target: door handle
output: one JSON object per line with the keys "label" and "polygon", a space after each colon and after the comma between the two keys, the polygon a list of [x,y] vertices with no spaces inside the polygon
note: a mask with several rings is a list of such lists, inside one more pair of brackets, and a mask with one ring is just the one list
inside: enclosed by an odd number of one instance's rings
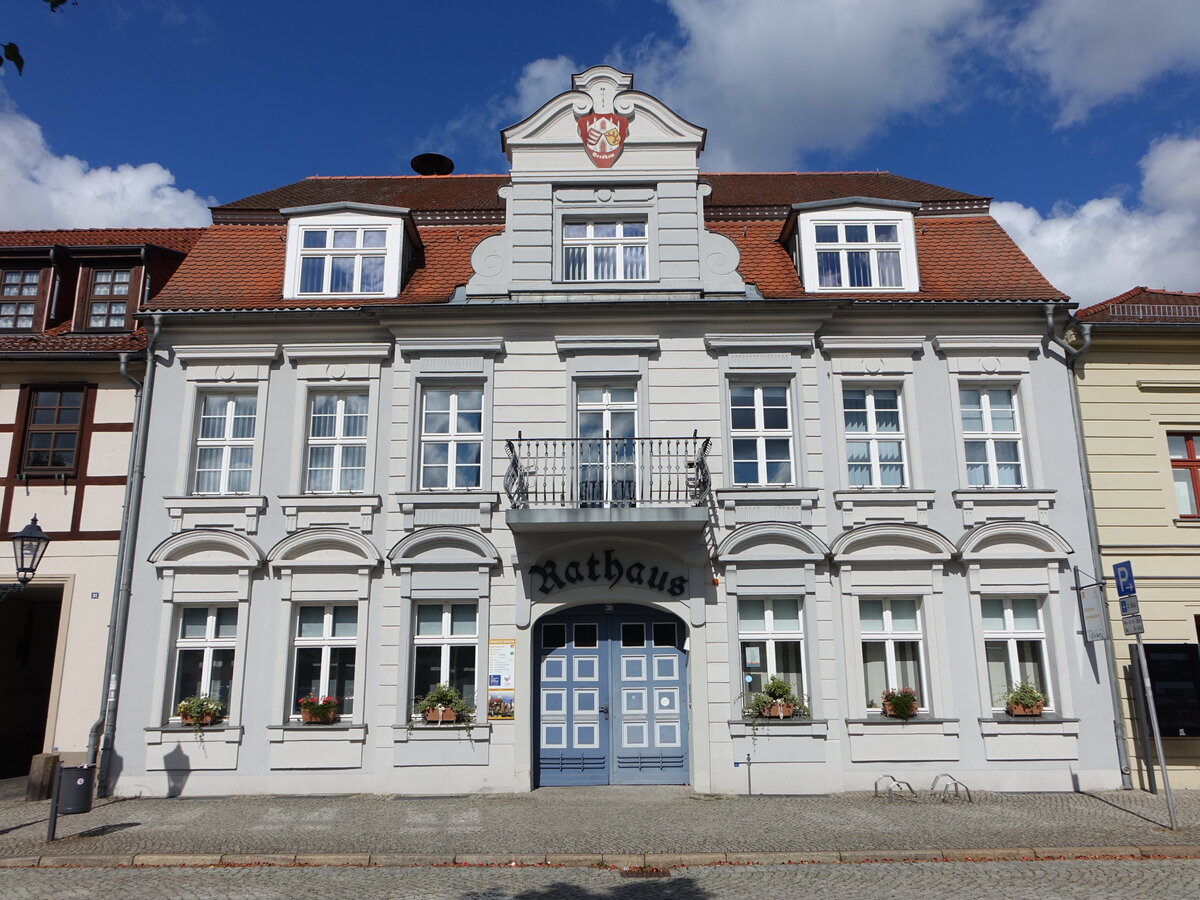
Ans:
{"label": "door handle", "polygon": [[606,721],[609,720],[609,705],[604,705],[599,708],[604,715]]}

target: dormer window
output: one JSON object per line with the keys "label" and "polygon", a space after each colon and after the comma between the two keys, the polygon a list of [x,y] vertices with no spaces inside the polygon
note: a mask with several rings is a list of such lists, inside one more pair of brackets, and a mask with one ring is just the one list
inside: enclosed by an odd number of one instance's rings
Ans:
{"label": "dormer window", "polygon": [[917,291],[918,283],[913,213],[921,207],[914,203],[857,197],[792,205],[796,218],[790,221],[790,241],[796,264],[807,291],[880,292]]}
{"label": "dormer window", "polygon": [[128,329],[129,298],[131,281],[131,269],[93,269],[91,287],[88,299],[88,329]]}
{"label": "dormer window", "polygon": [[0,285],[0,329],[32,329],[39,285],[40,270],[5,270]]}
{"label": "dormer window", "polygon": [[362,227],[358,228],[302,228],[300,293],[383,293],[387,241],[387,229]]}
{"label": "dormer window", "polygon": [[299,300],[325,296],[380,298],[397,296],[400,292],[406,271],[422,260],[420,239],[408,209],[346,201],[305,207],[286,208],[279,212],[288,220],[287,249],[283,293],[286,298]]}
{"label": "dormer window", "polygon": [[564,281],[610,281],[643,280],[647,278],[647,221],[644,217],[616,220],[564,221],[562,234],[563,276]]}
{"label": "dormer window", "polygon": [[897,288],[903,284],[899,244],[898,224],[894,222],[823,222],[814,224],[819,286],[823,288],[851,287],[856,288],[884,287]]}

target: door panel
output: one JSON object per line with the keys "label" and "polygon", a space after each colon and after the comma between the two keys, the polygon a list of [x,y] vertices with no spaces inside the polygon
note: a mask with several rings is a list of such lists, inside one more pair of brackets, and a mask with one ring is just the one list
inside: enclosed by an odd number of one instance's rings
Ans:
{"label": "door panel", "polygon": [[630,783],[688,783],[686,661],[682,648],[683,628],[675,617],[643,606],[615,605],[582,608],[538,622],[535,644],[538,663],[539,695],[537,728],[539,783],[543,785]]}

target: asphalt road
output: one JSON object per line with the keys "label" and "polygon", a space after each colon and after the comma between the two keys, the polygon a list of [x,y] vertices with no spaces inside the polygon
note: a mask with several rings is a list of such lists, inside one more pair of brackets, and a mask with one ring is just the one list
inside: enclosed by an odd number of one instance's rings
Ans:
{"label": "asphalt road", "polygon": [[616,870],[589,868],[482,868],[298,867],[91,869],[9,869],[0,876],[0,896],[6,898],[122,898],[169,898],[239,900],[255,898],[350,897],[360,900],[379,898],[419,898],[454,900],[621,900],[737,898],[794,898],[812,894],[847,899],[963,897],[1003,900],[1021,898],[1090,898],[1192,897],[1200,886],[1200,860],[1093,860],[972,863],[874,863],[785,866],[710,866],[674,869],[667,878],[630,878]]}

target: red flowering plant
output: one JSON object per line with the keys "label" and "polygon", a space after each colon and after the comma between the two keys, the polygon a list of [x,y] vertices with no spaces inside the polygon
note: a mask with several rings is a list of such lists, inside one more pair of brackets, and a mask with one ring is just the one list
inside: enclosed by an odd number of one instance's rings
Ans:
{"label": "red flowering plant", "polygon": [[882,694],[883,707],[885,715],[903,719],[909,719],[916,715],[919,703],[916,692],[913,688],[905,686],[899,689],[887,689]]}
{"label": "red flowering plant", "polygon": [[308,723],[331,723],[336,717],[338,698],[330,696],[319,697],[311,693],[297,698],[297,704],[300,710],[302,719]]}

